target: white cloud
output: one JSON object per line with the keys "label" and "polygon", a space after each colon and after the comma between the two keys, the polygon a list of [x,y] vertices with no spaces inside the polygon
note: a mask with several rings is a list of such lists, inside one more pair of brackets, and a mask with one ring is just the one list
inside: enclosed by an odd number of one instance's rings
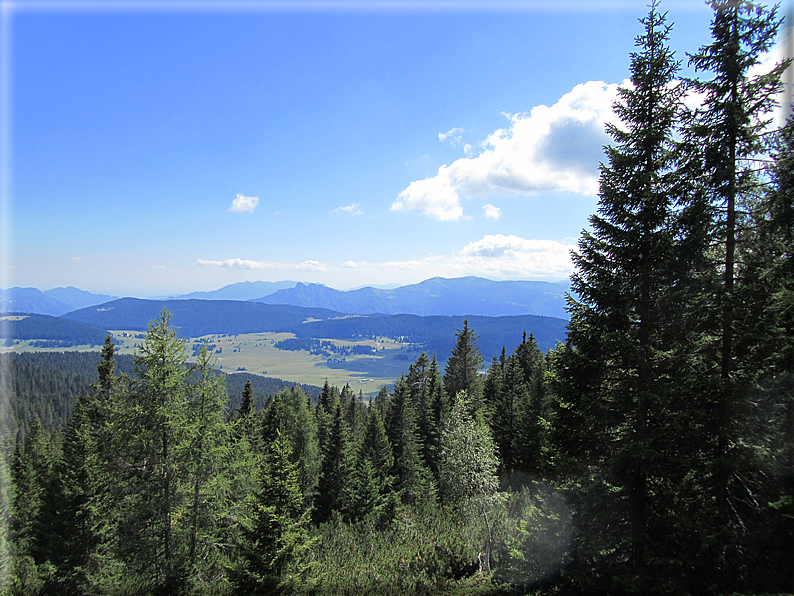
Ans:
{"label": "white cloud", "polygon": [[489,203],[483,206],[484,216],[489,219],[493,219],[496,220],[500,219],[502,214],[501,209]]}
{"label": "white cloud", "polygon": [[523,277],[545,277],[566,276],[570,274],[573,268],[569,252],[576,246],[551,240],[526,239],[513,235],[485,235],[481,240],[469,243],[454,260],[458,264],[477,269],[488,275],[500,277],[516,276]]}
{"label": "white cloud", "polygon": [[369,271],[388,270],[417,273],[423,277],[438,276],[452,277],[474,275],[495,279],[537,279],[558,280],[568,277],[574,269],[569,253],[576,245],[550,240],[540,240],[526,239],[513,235],[497,235],[485,235],[481,240],[471,242],[460,250],[448,255],[432,255],[422,259],[403,261],[391,261],[378,264],[372,263],[360,263],[361,267]]}
{"label": "white cloud", "polygon": [[282,270],[305,271],[312,272],[323,271],[327,268],[321,263],[313,260],[308,260],[297,264],[257,261],[235,258],[221,261],[197,259],[197,266],[218,268],[236,270]]}
{"label": "white cloud", "polygon": [[70,257],[70,260],[74,262],[78,262],[82,261],[82,258],[78,256],[74,256]]}
{"label": "white cloud", "polygon": [[335,212],[343,212],[348,214],[352,216],[358,216],[365,215],[359,203],[354,203],[347,206],[342,206],[338,207],[333,210]]}
{"label": "white cloud", "polygon": [[242,194],[238,193],[231,206],[228,210],[235,212],[247,212],[252,213],[259,204],[259,198],[255,196],[253,197],[249,197]]}
{"label": "white cloud", "polygon": [[[770,51],[759,56],[759,63],[750,68],[748,73],[751,77],[769,73],[778,63],[792,56],[794,45],[794,27],[789,27],[779,32],[779,41]],[[783,75],[783,79],[789,87],[779,94],[776,99],[778,104],[773,111],[771,124],[770,128],[783,125],[790,112],[790,103],[792,95],[792,82],[794,78],[794,64],[792,64]]]}
{"label": "white cloud", "polygon": [[491,195],[533,194],[548,191],[561,191],[595,195],[598,189],[599,164],[604,159],[602,147],[610,141],[605,132],[605,123],[617,121],[611,109],[619,85],[591,81],[576,86],[552,106],[539,105],[527,113],[508,115],[510,122],[509,128],[496,130],[483,143],[484,149],[478,156],[462,158],[449,165],[441,165],[436,176],[413,182],[401,192],[391,206],[391,210],[418,210],[438,220],[456,220],[463,216],[461,198]]}
{"label": "white cloud", "polygon": [[543,279],[555,282],[568,277],[573,270],[570,253],[575,247],[575,241],[563,241],[527,239],[512,235],[484,235],[480,240],[470,242],[461,248],[442,255],[429,255],[424,258],[381,262],[353,261],[326,263],[310,260],[298,264],[235,259],[229,259],[220,261],[197,259],[197,266],[237,271],[288,271],[318,274],[324,283],[339,283],[343,278],[353,285],[396,282],[413,283],[435,276],[454,277],[474,275],[497,280],[506,279]]}
{"label": "white cloud", "polygon": [[453,146],[457,146],[461,142],[462,138],[463,128],[456,127],[451,129],[445,133],[439,133],[438,136],[440,142],[443,142],[449,139]]}

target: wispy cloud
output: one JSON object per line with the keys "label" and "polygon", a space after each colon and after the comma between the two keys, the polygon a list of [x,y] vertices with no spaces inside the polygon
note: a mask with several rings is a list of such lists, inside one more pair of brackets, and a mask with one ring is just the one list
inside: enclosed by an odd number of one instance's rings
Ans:
{"label": "wispy cloud", "polygon": [[364,211],[361,209],[361,205],[358,203],[354,203],[347,206],[342,206],[338,207],[333,210],[335,212],[341,212],[346,213],[352,216],[360,216],[364,215]]}
{"label": "wispy cloud", "polygon": [[247,260],[237,258],[219,261],[213,260],[197,259],[197,266],[237,270],[287,270],[312,272],[323,271],[327,268],[321,263],[313,260],[308,260],[298,264],[283,263]]}
{"label": "wispy cloud", "polygon": [[484,217],[491,219],[497,220],[501,218],[502,212],[501,214],[501,209],[489,203],[482,207],[484,212]]}
{"label": "wispy cloud", "polygon": [[458,250],[442,255],[430,255],[424,258],[401,261],[397,260],[384,262],[350,261],[332,263],[309,260],[296,264],[239,259],[211,260],[197,259],[197,266],[229,270],[243,271],[260,270],[323,273],[327,276],[343,276],[354,275],[364,283],[371,283],[374,278],[390,279],[412,277],[417,281],[435,276],[454,277],[474,275],[497,279],[537,279],[558,280],[569,276],[573,269],[570,254],[575,242],[568,243],[549,240],[526,239],[513,235],[484,235],[480,240],[470,242]]}
{"label": "wispy cloud", "polygon": [[563,191],[592,195],[597,194],[599,165],[603,158],[603,146],[610,141],[605,132],[605,124],[616,120],[611,109],[619,86],[594,80],[576,86],[552,106],[539,105],[527,113],[508,115],[510,126],[492,132],[483,143],[484,149],[478,156],[462,158],[449,165],[442,165],[435,176],[413,182],[401,192],[391,206],[391,210],[417,210],[437,220],[457,220],[463,216],[462,198],[491,195],[528,195],[548,191]]}
{"label": "wispy cloud", "polygon": [[456,127],[451,129],[445,133],[439,133],[438,136],[440,142],[444,142],[449,139],[453,146],[460,144],[464,130],[463,128]]}
{"label": "wispy cloud", "polygon": [[238,193],[231,206],[227,211],[238,212],[247,212],[251,213],[255,210],[259,203],[259,199],[257,196],[249,197]]}

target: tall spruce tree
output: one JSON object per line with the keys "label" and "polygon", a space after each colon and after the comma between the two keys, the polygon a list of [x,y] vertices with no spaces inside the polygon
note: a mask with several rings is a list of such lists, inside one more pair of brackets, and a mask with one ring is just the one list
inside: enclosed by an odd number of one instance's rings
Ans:
{"label": "tall spruce tree", "polygon": [[762,311],[741,300],[744,281],[737,276],[741,269],[739,245],[753,234],[746,214],[752,211],[758,196],[757,158],[764,154],[763,135],[770,121],[775,98],[782,88],[783,62],[764,74],[752,75],[751,70],[773,43],[780,22],[775,9],[744,0],[711,0],[714,15],[711,26],[712,42],[690,57],[690,63],[699,71],[706,71],[708,79],[692,81],[695,89],[704,95],[703,106],[696,114],[688,133],[700,147],[697,158],[702,166],[704,191],[713,213],[709,231],[716,243],[706,248],[714,262],[713,276],[720,274],[721,278],[699,308],[713,312],[713,317],[703,319],[716,340],[718,378],[711,378],[712,393],[710,406],[713,411],[712,486],[716,507],[712,521],[711,571],[727,585],[736,580],[739,534],[743,531],[738,512],[743,508],[732,500],[746,489],[733,481],[743,476],[737,471],[738,460],[732,455],[740,441],[737,433],[741,399],[760,368],[743,350],[743,339],[751,334]]}
{"label": "tall spruce tree", "polygon": [[279,433],[289,440],[292,461],[298,465],[300,488],[308,507],[316,491],[322,461],[321,450],[318,441],[318,424],[310,400],[299,386],[296,386],[278,393],[273,397],[265,413],[262,429],[265,442],[270,443],[274,441]]}
{"label": "tall spruce tree", "polygon": [[193,583],[201,590],[221,573],[228,561],[222,549],[217,546],[222,543],[217,520],[226,514],[229,483],[225,471],[230,454],[228,428],[224,420],[228,400],[224,377],[216,372],[214,359],[204,343],[197,357],[193,372],[196,380],[188,387],[185,417],[182,423],[185,440],[181,443],[179,460],[183,461],[189,493],[186,508],[189,521],[185,524],[188,544],[187,568]]}
{"label": "tall spruce tree", "polygon": [[393,490],[394,477],[390,475],[394,460],[392,449],[385,431],[382,408],[376,406],[370,411],[365,423],[363,439],[360,445],[355,465],[353,493],[353,506],[352,519],[369,518],[378,522],[385,522],[391,519],[395,500]]}
{"label": "tall spruce tree", "polygon": [[394,458],[392,474],[395,478],[395,488],[404,504],[411,505],[431,500],[435,489],[432,476],[422,453],[422,440],[419,434],[416,408],[411,397],[411,389],[403,376],[395,386],[394,393],[391,398],[386,420],[386,431],[393,450]]}
{"label": "tall spruce tree", "polygon": [[468,395],[467,402],[473,413],[482,410],[482,390],[483,382],[480,373],[484,360],[476,344],[477,337],[468,325],[468,319],[464,319],[463,328],[458,330],[456,341],[446,365],[443,381],[443,385],[448,397],[448,403],[452,403],[456,395],[461,391],[465,391]]}
{"label": "tall spruce tree", "polygon": [[314,519],[318,524],[329,520],[334,511],[345,517],[349,515],[351,507],[354,473],[354,452],[349,428],[344,418],[340,402],[336,400],[335,412],[329,428],[325,442],[322,446],[322,465],[319,478],[317,495],[315,499]]}
{"label": "tall spruce tree", "polygon": [[117,436],[116,451],[121,454],[116,501],[118,522],[117,554],[124,563],[128,581],[137,581],[140,589],[146,591],[178,591],[184,586],[187,557],[186,543],[176,540],[179,535],[175,530],[183,526],[184,518],[175,516],[187,503],[185,468],[183,464],[187,400],[186,383],[187,372],[184,346],[171,325],[171,313],[164,309],[158,318],[150,323],[146,336],[135,356],[136,377],[129,392],[124,395],[124,407],[113,429]]}
{"label": "tall spruce tree", "polygon": [[645,31],[636,40],[638,51],[631,54],[631,85],[621,88],[614,109],[622,124],[607,126],[615,144],[607,148],[608,164],[601,167],[598,214],[591,217],[592,232],[583,232],[574,261],[573,288],[579,299],[569,298],[570,323],[567,343],[554,358],[556,403],[552,436],[561,456],[576,464],[582,479],[595,469],[621,503],[624,513],[620,540],[608,548],[613,578],[625,588],[646,592],[654,588],[652,569],[665,559],[656,542],[649,540],[650,530],[671,514],[651,501],[657,493],[672,490],[666,469],[678,454],[670,427],[674,423],[666,413],[677,411],[670,382],[675,373],[671,355],[681,349],[668,322],[676,307],[672,299],[673,289],[686,272],[678,269],[676,214],[682,184],[674,160],[673,139],[684,88],[674,82],[679,67],[667,45],[670,28],[654,1],[647,16],[641,20]]}

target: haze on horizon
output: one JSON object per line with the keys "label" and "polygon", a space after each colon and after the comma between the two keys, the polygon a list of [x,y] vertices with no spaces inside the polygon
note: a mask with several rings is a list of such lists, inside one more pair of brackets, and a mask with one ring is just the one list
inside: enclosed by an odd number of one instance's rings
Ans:
{"label": "haze on horizon", "polygon": [[[124,296],[164,296],[215,290],[235,282],[294,280],[342,289],[372,285],[417,283],[434,276],[562,281],[572,272],[569,254],[596,208],[599,166],[616,89],[628,76],[629,56],[647,10],[646,2],[510,2],[493,7],[487,3],[296,3],[294,8],[267,2],[244,4],[147,3],[141,8],[101,1],[92,6],[67,0],[62,3],[13,3],[3,13],[3,232],[0,286],[76,287],[96,293]],[[709,41],[710,10],[699,0],[661,2],[674,26],[670,42],[687,75],[686,55]]]}

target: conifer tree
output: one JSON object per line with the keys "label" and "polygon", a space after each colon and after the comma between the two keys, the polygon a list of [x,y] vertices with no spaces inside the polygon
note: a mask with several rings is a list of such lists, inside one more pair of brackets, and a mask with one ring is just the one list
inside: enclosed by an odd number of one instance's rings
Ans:
{"label": "conifer tree", "polygon": [[434,494],[433,480],[422,454],[422,442],[420,437],[416,411],[406,379],[402,377],[395,386],[394,393],[391,397],[386,423],[386,431],[393,450],[394,460],[392,474],[395,478],[395,489],[398,493],[403,504],[410,505],[430,500]]}
{"label": "conifer tree", "polygon": [[37,567],[45,563],[48,552],[46,540],[47,532],[46,492],[49,485],[53,462],[53,450],[50,438],[42,426],[40,419],[36,416],[23,443],[17,443],[11,466],[12,481],[15,487],[11,519],[12,567],[15,578],[15,591],[35,591],[33,586],[40,585],[41,580]]}
{"label": "conifer tree", "polygon": [[275,395],[265,412],[262,429],[265,442],[270,443],[275,440],[278,433],[286,437],[290,443],[291,455],[299,470],[299,486],[308,506],[315,493],[322,463],[321,449],[318,440],[318,424],[310,400],[299,386],[294,386],[288,390],[284,390]]}
{"label": "conifer tree", "polygon": [[342,413],[341,406],[337,399],[334,417],[328,431],[325,443],[322,447],[322,463],[315,502],[314,519],[316,523],[321,523],[330,519],[333,512],[337,510],[342,516],[347,517],[351,508],[354,465],[353,457],[354,453],[349,429]]}
{"label": "conifer tree", "polygon": [[365,425],[363,438],[356,459],[353,492],[353,506],[352,519],[369,517],[379,522],[384,522],[391,518],[394,503],[392,487],[395,479],[390,475],[394,459],[391,447],[384,426],[382,409],[376,407],[369,413]]}
{"label": "conifer tree", "polygon": [[142,590],[179,590],[185,583],[186,543],[177,542],[176,528],[182,528],[183,519],[175,519],[174,514],[185,506],[187,499],[185,469],[180,458],[185,437],[184,424],[187,406],[185,353],[183,344],[171,326],[171,314],[164,309],[160,316],[149,324],[148,333],[135,356],[136,378],[129,393],[124,396],[124,409],[113,430],[118,436],[117,449],[124,459],[118,480],[118,554],[127,567],[126,572],[137,578]]}
{"label": "conifer tree", "polygon": [[486,413],[485,419],[491,425],[493,431],[493,422],[499,393],[501,389],[503,381],[504,364],[495,354],[489,367],[483,385],[483,399],[484,409]]}
{"label": "conifer tree", "polygon": [[86,586],[86,569],[99,540],[93,502],[97,498],[99,474],[96,465],[96,437],[91,422],[88,398],[80,397],[65,431],[61,456],[55,465],[50,490],[52,497],[57,503],[57,518],[47,540],[48,558],[58,569],[58,581],[65,592],[78,593]]}
{"label": "conifer tree", "polygon": [[518,354],[513,354],[507,360],[504,376],[494,402],[492,418],[492,427],[494,440],[498,450],[499,458],[499,476],[507,476],[522,469],[521,454],[524,449],[523,442],[527,437],[523,430],[522,426],[526,421],[525,412],[529,410],[529,395],[522,366]]}
{"label": "conifer tree", "polygon": [[428,423],[428,433],[424,438],[426,449],[429,456],[429,466],[433,476],[437,481],[438,475],[438,463],[440,451],[440,440],[442,425],[450,410],[450,403],[444,390],[441,376],[435,354],[431,360],[427,376],[427,381],[425,387],[425,400],[430,410],[431,419]]}
{"label": "conifer tree", "polygon": [[310,516],[303,506],[303,496],[299,490],[297,465],[291,461],[291,452],[288,439],[277,430],[276,439],[268,447],[260,478],[260,488],[257,495],[254,517],[243,532],[244,541],[241,545],[243,561],[243,567],[233,572],[233,582],[236,594],[268,594],[291,593],[298,587],[306,588],[306,579],[312,567],[305,555],[316,540],[311,538],[309,532]]}
{"label": "conifer tree", "polygon": [[450,404],[459,391],[467,391],[469,405],[473,412],[478,412],[482,407],[482,380],[479,372],[482,367],[484,360],[476,344],[477,337],[468,325],[468,319],[464,319],[463,328],[458,330],[456,341],[446,365],[443,382]]}
{"label": "conifer tree", "polygon": [[651,499],[674,489],[670,470],[683,465],[670,427],[685,404],[677,403],[670,382],[675,376],[675,358],[686,347],[676,341],[677,330],[669,323],[681,305],[673,303],[673,288],[689,273],[676,267],[679,260],[677,213],[686,198],[676,163],[673,138],[681,108],[682,86],[674,83],[679,66],[666,44],[670,28],[654,1],[647,16],[641,20],[645,31],[637,39],[638,51],[631,55],[631,87],[621,87],[614,109],[623,124],[606,127],[616,144],[607,148],[608,164],[601,167],[598,214],[591,217],[592,232],[584,231],[573,259],[576,269],[571,282],[578,299],[569,298],[570,323],[567,344],[555,355],[555,417],[552,438],[556,449],[584,479],[594,469],[609,484],[623,514],[620,542],[609,547],[614,576],[631,589],[647,591],[652,583],[650,572],[652,561],[661,566],[660,542],[650,542],[648,530],[672,514],[666,508],[651,505]]}
{"label": "conifer tree", "polygon": [[228,428],[224,421],[228,401],[224,377],[216,373],[214,360],[206,345],[202,345],[194,367],[195,382],[190,385],[188,389],[185,417],[182,423],[185,439],[180,446],[179,460],[183,461],[190,493],[187,506],[189,521],[186,525],[188,547],[187,564],[190,576],[199,587],[207,583],[219,573],[227,562],[221,549],[216,546],[221,543],[219,529],[215,521],[226,514],[229,483],[225,473],[229,455]]}
{"label": "conifer tree", "polygon": [[253,414],[256,410],[256,402],[250,379],[245,382],[243,393],[241,395],[242,397],[239,409],[239,417],[245,417]]}
{"label": "conifer tree", "polygon": [[750,365],[762,371],[761,377],[794,371],[794,259],[791,248],[794,244],[794,115],[790,115],[771,143],[772,155],[769,184],[766,191],[755,204],[751,213],[753,233],[747,238],[741,251],[741,279],[745,281],[740,289],[742,299],[756,315],[751,321],[754,325],[748,327],[742,348],[750,356]]}
{"label": "conifer tree", "polygon": [[715,538],[710,547],[713,573],[727,583],[738,569],[731,558],[738,556],[737,535],[742,532],[742,522],[734,514],[743,508],[732,502],[737,492],[745,492],[744,486],[733,486],[733,480],[742,476],[737,469],[738,461],[732,456],[739,441],[736,422],[740,415],[741,395],[760,370],[743,351],[743,337],[750,335],[763,309],[747,308],[740,300],[743,282],[737,276],[741,267],[737,247],[750,232],[746,213],[753,211],[759,180],[755,173],[757,158],[763,155],[763,133],[770,120],[776,94],[782,89],[781,77],[785,64],[781,62],[765,74],[752,75],[750,71],[774,42],[779,23],[776,10],[744,0],[713,0],[709,3],[714,12],[711,28],[712,41],[689,59],[696,70],[707,72],[707,79],[692,81],[694,88],[704,95],[703,106],[696,114],[688,133],[701,149],[696,155],[702,168],[705,197],[711,208],[710,235],[716,239],[716,245],[703,248],[715,261],[711,277],[722,276],[697,307],[713,316],[703,318],[707,332],[718,339],[717,378],[709,379],[712,390],[710,405],[713,422],[709,434],[713,439],[711,450],[712,492],[715,502],[711,534]]}

